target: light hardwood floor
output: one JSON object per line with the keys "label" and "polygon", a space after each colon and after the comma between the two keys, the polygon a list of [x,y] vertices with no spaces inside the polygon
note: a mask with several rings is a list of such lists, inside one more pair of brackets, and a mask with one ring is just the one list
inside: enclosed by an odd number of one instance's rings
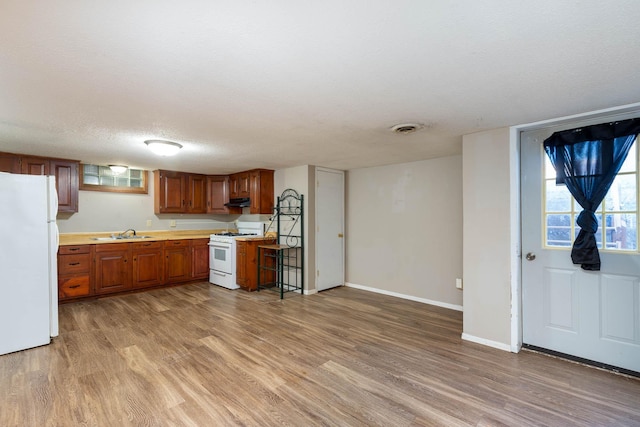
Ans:
{"label": "light hardwood floor", "polygon": [[431,425],[533,426],[640,425],[640,381],[531,352],[509,353],[460,340],[462,313],[350,288],[338,288],[310,296],[288,294],[283,302],[272,292],[251,293],[231,291],[204,283],[60,306],[60,336],[50,345],[0,357],[0,426],[217,426],[234,425],[267,426],[355,425],[406,426]]}

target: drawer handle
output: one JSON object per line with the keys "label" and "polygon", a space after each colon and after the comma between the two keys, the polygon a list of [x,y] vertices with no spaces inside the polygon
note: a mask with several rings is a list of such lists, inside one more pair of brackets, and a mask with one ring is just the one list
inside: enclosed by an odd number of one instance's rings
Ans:
{"label": "drawer handle", "polygon": [[81,248],[69,248],[70,251],[77,251]]}
{"label": "drawer handle", "polygon": [[74,286],[69,286],[70,289],[74,289],[80,287],[80,285],[72,285]]}
{"label": "drawer handle", "polygon": [[79,262],[75,262],[74,263],[70,263],[67,265],[73,266],[78,265],[81,263]]}
{"label": "drawer handle", "polygon": [[150,243],[147,243],[145,244],[142,245],[146,247],[153,245]]}

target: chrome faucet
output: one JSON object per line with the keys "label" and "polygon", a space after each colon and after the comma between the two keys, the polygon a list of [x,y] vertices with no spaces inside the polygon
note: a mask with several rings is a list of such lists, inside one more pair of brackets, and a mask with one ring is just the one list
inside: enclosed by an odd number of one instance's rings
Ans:
{"label": "chrome faucet", "polygon": [[133,229],[128,229],[123,232],[119,234],[119,237],[125,237],[126,234],[131,231],[133,234],[133,236],[136,236],[136,231]]}

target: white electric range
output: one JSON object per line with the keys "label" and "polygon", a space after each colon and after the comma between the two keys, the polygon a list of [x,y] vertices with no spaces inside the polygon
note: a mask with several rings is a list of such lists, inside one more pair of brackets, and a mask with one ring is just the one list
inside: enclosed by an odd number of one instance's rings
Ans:
{"label": "white electric range", "polygon": [[210,274],[209,279],[210,283],[230,289],[235,289],[239,288],[236,282],[236,238],[245,236],[262,236],[264,233],[264,227],[262,222],[237,222],[237,232],[227,232],[210,235],[210,240],[209,244],[210,250]]}

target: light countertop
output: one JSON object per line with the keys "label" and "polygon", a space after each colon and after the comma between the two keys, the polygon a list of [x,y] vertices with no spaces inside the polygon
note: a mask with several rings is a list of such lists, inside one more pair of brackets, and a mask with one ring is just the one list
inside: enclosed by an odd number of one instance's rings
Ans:
{"label": "light countertop", "polygon": [[152,231],[136,230],[138,235],[150,236],[152,237],[142,239],[104,240],[93,240],[92,237],[108,237],[114,234],[118,234],[121,232],[67,233],[60,233],[60,246],[121,243],[159,241],[171,240],[194,239],[209,239],[211,234],[225,232],[227,229],[214,229],[212,230],[187,230],[165,231]]}

